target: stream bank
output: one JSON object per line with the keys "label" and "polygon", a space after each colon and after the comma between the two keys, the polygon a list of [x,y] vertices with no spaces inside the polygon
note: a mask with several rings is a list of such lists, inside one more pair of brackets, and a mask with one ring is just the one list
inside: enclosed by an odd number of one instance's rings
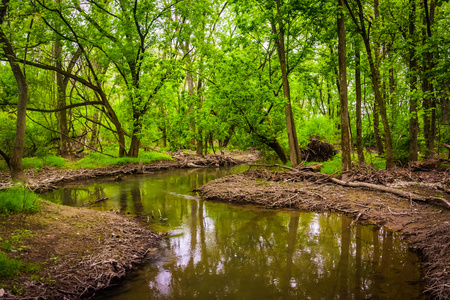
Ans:
{"label": "stream bank", "polygon": [[[0,245],[15,240],[8,252],[8,257],[23,260],[23,269],[34,269],[21,273],[13,279],[0,279],[0,299],[71,299],[90,298],[100,291],[116,284],[132,270],[153,256],[163,235],[155,233],[139,220],[131,219],[131,216],[109,211],[100,212],[86,208],[71,207],[52,203],[47,201],[40,201],[40,212],[33,214],[0,215]],[[196,168],[228,166],[255,160],[259,155],[259,151],[248,153],[236,151],[231,155],[212,155],[201,157],[180,152],[174,154],[175,161],[160,161],[149,164],[130,164],[94,169],[76,169],[44,168],[40,170],[31,169],[26,171],[28,179],[27,186],[37,192],[45,192],[60,188],[66,184],[100,178],[113,181],[121,181],[123,175],[136,174],[147,174],[163,170],[186,168]],[[12,186],[8,172],[0,172],[0,189]],[[96,200],[104,201],[108,198]]]}
{"label": "stream bank", "polygon": [[[72,299],[89,298],[97,292],[118,282],[137,265],[148,259],[156,249],[162,236],[154,232],[130,218],[111,212],[100,212],[84,208],[69,207],[40,200],[40,213],[28,215],[17,214],[0,218],[0,235],[4,241],[16,239],[21,236],[17,244],[13,244],[11,252],[15,258],[20,258],[25,266],[33,266],[33,271],[21,273],[15,278],[1,281],[0,299]],[[23,232],[30,233],[24,238]]]}
{"label": "stream bank", "polygon": [[[450,299],[450,211],[445,208],[424,202],[416,202],[388,193],[358,188],[350,188],[324,181],[319,183],[303,178],[299,179],[294,172],[273,172],[265,170],[250,170],[243,173],[229,176],[212,181],[199,188],[199,194],[207,200],[246,204],[254,204],[272,208],[290,208],[298,210],[321,212],[337,212],[352,216],[355,222],[367,223],[386,226],[396,231],[410,242],[410,247],[420,255],[427,292],[435,299]],[[404,188],[412,186],[411,190],[417,190],[417,185],[424,195],[437,192],[432,188],[426,188],[426,183],[407,184],[406,182],[396,182]],[[439,180],[445,182],[445,177],[438,176]],[[447,193],[444,197],[450,198]]]}

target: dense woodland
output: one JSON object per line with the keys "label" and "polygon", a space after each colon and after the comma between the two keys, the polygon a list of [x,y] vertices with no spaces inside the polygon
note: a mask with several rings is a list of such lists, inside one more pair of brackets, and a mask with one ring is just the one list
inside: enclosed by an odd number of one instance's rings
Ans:
{"label": "dense woodland", "polygon": [[296,166],[303,160],[301,150],[313,136],[340,146],[343,170],[351,168],[351,153],[357,153],[359,163],[364,164],[364,154],[375,151],[386,158],[386,168],[430,157],[446,156],[450,141],[449,115],[450,49],[450,3],[443,1],[419,0],[261,0],[165,0],[161,1],[139,0],[0,0],[0,153],[13,178],[23,179],[22,157],[56,154],[68,159],[93,150],[119,157],[138,157],[143,150],[156,148],[165,150],[192,149],[203,154],[229,147],[243,149],[254,147],[275,155],[283,162]]}

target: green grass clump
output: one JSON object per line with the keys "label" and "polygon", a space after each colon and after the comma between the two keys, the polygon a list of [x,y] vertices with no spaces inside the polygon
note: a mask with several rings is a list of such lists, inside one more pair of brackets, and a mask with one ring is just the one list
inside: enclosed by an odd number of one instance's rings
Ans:
{"label": "green grass clump", "polygon": [[22,159],[22,165],[24,169],[39,169],[43,167],[44,163],[44,162],[42,158],[34,157],[26,157]]}
{"label": "green grass clump", "polygon": [[342,168],[342,160],[341,153],[337,153],[332,159],[322,163],[323,165],[322,169],[321,167],[321,172],[327,174],[336,174],[341,172]]}
{"label": "green grass clump", "polygon": [[[38,157],[26,157],[22,159],[22,165],[23,169],[41,169],[44,165],[48,166],[65,167],[67,162],[64,158],[58,156],[48,155],[50,156]],[[4,160],[0,161],[0,170],[8,170],[8,166]]]}
{"label": "green grass clump", "polygon": [[74,167],[92,168],[96,168],[103,167],[111,165],[120,165],[130,163],[148,163],[159,160],[169,160],[173,159],[168,155],[163,153],[147,151],[141,153],[138,158],[127,157],[117,158],[104,155],[100,153],[91,153],[85,157],[74,164]]}
{"label": "green grass clump", "polygon": [[65,167],[67,162],[66,159],[63,158],[59,156],[44,156],[43,159],[44,165],[50,166],[61,167]]}
{"label": "green grass clump", "polygon": [[34,212],[39,210],[39,205],[38,200],[35,194],[22,186],[16,186],[8,189],[0,190],[0,213],[7,213],[30,212]]}
{"label": "green grass clump", "polygon": [[7,255],[4,253],[0,253],[0,278],[7,278],[12,277],[18,274],[19,270],[22,265],[23,264],[21,260],[13,259],[9,259]]}

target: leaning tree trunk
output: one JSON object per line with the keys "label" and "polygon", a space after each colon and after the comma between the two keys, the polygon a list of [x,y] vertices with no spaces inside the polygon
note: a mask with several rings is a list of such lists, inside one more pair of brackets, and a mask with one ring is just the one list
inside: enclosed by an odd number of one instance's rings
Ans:
{"label": "leaning tree trunk", "polygon": [[[342,9],[337,19],[338,39],[338,47],[339,69],[339,84],[340,88],[339,91],[340,99],[341,121],[341,136],[342,158],[342,171],[346,171],[351,170],[351,155],[350,153],[351,149],[350,145],[349,124],[348,101],[347,83],[346,68],[346,44],[345,21],[343,10]],[[344,4],[343,0],[338,0],[338,7],[344,8]]]}
{"label": "leaning tree trunk", "polygon": [[375,100],[378,105],[380,110],[380,114],[385,133],[385,142],[387,155],[386,160],[386,168],[390,168],[394,167],[393,147],[392,142],[389,122],[387,116],[386,108],[386,104],[381,94],[380,87],[380,77],[379,72],[375,65],[369,38],[367,31],[365,27],[365,22],[362,3],[361,4],[361,0],[356,0],[359,9],[358,14],[359,20],[360,32],[362,36],[366,50],[367,55],[370,69],[371,75],[372,84],[375,95]]}

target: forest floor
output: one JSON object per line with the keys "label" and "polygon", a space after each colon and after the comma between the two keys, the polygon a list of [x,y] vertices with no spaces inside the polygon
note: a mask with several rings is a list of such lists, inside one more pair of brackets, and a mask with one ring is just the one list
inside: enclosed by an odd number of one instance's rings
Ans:
{"label": "forest floor", "polygon": [[[22,260],[23,264],[19,275],[11,279],[0,279],[0,299],[71,299],[90,298],[99,291],[115,284],[137,265],[141,264],[154,254],[162,236],[151,231],[147,226],[125,216],[112,212],[101,212],[84,208],[69,207],[40,200],[40,209],[38,213],[28,214],[0,215],[0,252],[7,251],[9,257]],[[201,157],[181,151],[172,155],[176,160],[172,161],[160,161],[143,165],[130,164],[93,169],[66,169],[45,167],[40,170],[26,170],[28,180],[27,184],[29,188],[38,192],[47,191],[61,187],[64,183],[100,177],[112,177],[119,181],[122,174],[142,174],[165,169],[227,166],[256,160],[259,156],[259,151],[224,153],[224,155],[212,155]],[[12,186],[8,172],[0,172],[0,188]]]}
{"label": "forest floor", "polygon": [[450,180],[450,169],[446,168],[423,169],[416,167],[388,170],[355,170],[345,176],[344,181],[371,183],[411,192],[431,201],[414,201],[390,193],[364,188],[355,188],[339,185],[332,181],[329,175],[302,170],[293,170],[286,172],[251,169],[243,173],[229,176],[209,182],[199,189],[199,194],[207,200],[237,203],[249,203],[271,208],[289,208],[315,212],[330,211],[341,213],[351,216],[355,222],[383,225],[394,230],[410,242],[411,249],[419,254],[426,287],[425,292],[434,299],[450,299],[450,209],[445,203],[437,200],[442,199],[450,200],[449,188]]}

